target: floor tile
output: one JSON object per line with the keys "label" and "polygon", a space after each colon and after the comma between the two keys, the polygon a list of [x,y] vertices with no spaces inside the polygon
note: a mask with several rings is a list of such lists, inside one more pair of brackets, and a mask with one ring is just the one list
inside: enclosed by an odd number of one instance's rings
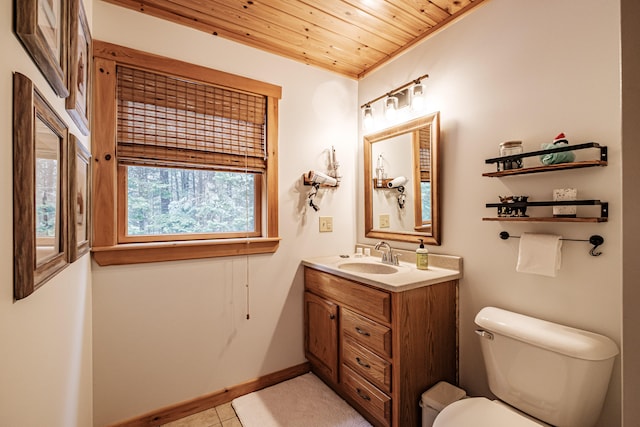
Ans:
{"label": "floor tile", "polygon": [[231,419],[236,418],[237,416],[234,409],[233,408],[231,402],[225,404],[217,406],[215,409],[216,409],[218,416],[221,421],[225,421]]}
{"label": "floor tile", "polygon": [[238,418],[232,418],[222,422],[222,427],[242,427],[242,425],[239,420]]}
{"label": "floor tile", "polygon": [[203,411],[181,419],[172,422],[164,425],[163,427],[217,427],[221,426],[221,422],[219,417],[215,408],[211,408],[211,409]]}

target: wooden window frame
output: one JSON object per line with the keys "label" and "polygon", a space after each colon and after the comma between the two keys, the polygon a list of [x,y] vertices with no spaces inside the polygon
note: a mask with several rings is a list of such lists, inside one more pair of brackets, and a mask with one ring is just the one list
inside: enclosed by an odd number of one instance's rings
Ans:
{"label": "wooden window frame", "polygon": [[[277,169],[278,101],[281,97],[281,87],[251,79],[100,41],[93,40],[94,59],[92,144],[93,148],[92,241],[93,257],[99,265],[114,265],[242,255],[272,253],[279,247],[278,226],[278,180]],[[116,153],[116,121],[117,113],[116,90],[116,65],[127,65],[146,69],[265,96],[267,104],[266,144],[267,158],[267,168],[264,176],[267,182],[265,193],[255,206],[261,212],[255,216],[263,233],[259,236],[194,240],[182,240],[156,241],[129,243],[123,241],[121,221],[127,216],[117,188],[126,182],[126,178],[119,168]]]}

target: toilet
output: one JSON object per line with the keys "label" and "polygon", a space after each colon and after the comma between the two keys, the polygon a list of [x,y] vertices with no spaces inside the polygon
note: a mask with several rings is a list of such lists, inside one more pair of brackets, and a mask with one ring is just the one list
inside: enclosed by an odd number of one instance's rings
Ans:
{"label": "toilet", "polygon": [[475,332],[479,335],[490,389],[499,400],[492,400],[482,397],[475,397],[459,400],[445,407],[435,419],[433,427],[536,427],[550,425],[560,427],[593,427],[598,420],[608,387],[614,360],[619,351],[615,343],[605,336],[561,325],[493,307],[485,307],[476,315],[475,322],[480,328]]}

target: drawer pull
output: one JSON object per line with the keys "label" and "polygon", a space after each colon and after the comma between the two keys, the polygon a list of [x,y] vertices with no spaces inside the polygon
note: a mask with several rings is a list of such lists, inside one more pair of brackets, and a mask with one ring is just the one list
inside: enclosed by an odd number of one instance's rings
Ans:
{"label": "drawer pull", "polygon": [[361,358],[360,357],[356,357],[356,360],[359,365],[367,369],[369,369],[372,367],[367,363],[363,362]]}
{"label": "drawer pull", "polygon": [[359,388],[356,388],[356,392],[358,395],[358,396],[367,401],[371,401],[371,398]]}
{"label": "drawer pull", "polygon": [[372,335],[368,332],[358,327],[355,327],[355,329],[359,335],[360,334],[366,336],[370,336]]}

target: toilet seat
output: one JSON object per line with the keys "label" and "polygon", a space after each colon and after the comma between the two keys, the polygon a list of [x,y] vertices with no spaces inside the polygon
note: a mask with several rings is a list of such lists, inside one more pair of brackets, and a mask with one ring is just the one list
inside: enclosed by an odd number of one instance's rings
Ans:
{"label": "toilet seat", "polygon": [[471,426],[478,427],[539,427],[544,425],[519,414],[505,406],[483,397],[476,397],[459,400],[445,407],[436,418],[433,427],[467,427]]}

